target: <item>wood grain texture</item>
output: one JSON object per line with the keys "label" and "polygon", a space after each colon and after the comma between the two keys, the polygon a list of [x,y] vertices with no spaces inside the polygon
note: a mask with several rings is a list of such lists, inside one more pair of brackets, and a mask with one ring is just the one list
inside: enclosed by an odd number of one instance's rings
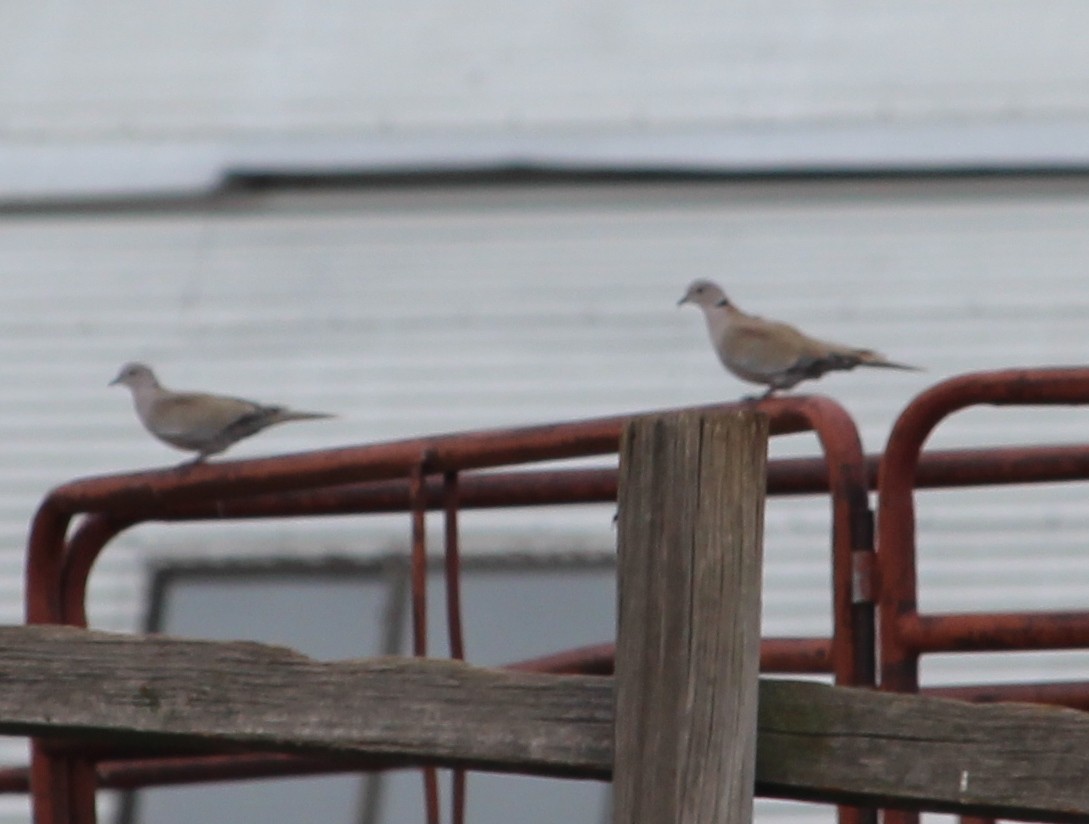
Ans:
{"label": "wood grain texture", "polygon": [[552,676],[475,668],[460,662],[428,659],[381,658],[319,663],[287,649],[248,642],[217,643],[156,636],[125,636],[58,627],[0,628],[0,727],[5,733],[94,737],[95,741],[235,745],[251,749],[373,755],[546,774],[585,774],[607,776],[612,746],[612,682],[594,676]]}
{"label": "wood grain texture", "polygon": [[[550,676],[482,669],[455,662],[392,658],[342,662],[316,662],[286,650],[247,642],[219,642],[111,634],[60,627],[0,627],[0,734],[92,739],[96,745],[138,747],[173,745],[189,751],[222,750],[310,752],[343,759],[378,756],[404,763],[430,763],[536,774],[608,779],[613,763],[613,678]],[[759,795],[994,815],[999,818],[1065,822],[1089,820],[1089,713],[1023,704],[971,704],[954,700],[836,688],[810,682],[765,679],[760,683],[756,783]]]}
{"label": "wood grain texture", "polygon": [[1089,714],[1074,710],[1023,704],[973,704],[947,699],[885,693],[781,680],[765,680],[761,686],[757,774],[760,793],[791,798],[818,798],[1039,821],[1089,821]]}
{"label": "wood grain texture", "polygon": [[762,534],[767,436],[767,419],[749,411],[713,414],[687,412],[638,418],[626,427],[620,450],[618,560],[619,622],[615,669],[617,714],[614,780],[614,822],[751,822],[756,746]]}

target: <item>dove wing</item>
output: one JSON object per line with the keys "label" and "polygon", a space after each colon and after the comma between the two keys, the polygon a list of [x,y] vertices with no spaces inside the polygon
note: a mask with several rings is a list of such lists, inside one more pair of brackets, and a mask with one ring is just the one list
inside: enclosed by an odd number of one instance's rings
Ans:
{"label": "dove wing", "polygon": [[156,400],[150,412],[148,426],[158,437],[181,448],[200,450],[218,438],[227,430],[241,421],[262,411],[260,405],[242,399],[198,393],[179,392],[166,394]]}
{"label": "dove wing", "polygon": [[752,317],[743,319],[731,325],[724,338],[720,352],[725,365],[740,376],[751,381],[766,383],[797,367],[800,361],[807,356],[806,337],[795,328],[787,324]]}

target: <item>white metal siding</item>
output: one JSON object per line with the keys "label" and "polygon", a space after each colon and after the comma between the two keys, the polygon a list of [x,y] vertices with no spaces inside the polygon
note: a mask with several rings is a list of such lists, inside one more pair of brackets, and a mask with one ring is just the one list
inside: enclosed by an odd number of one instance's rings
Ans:
{"label": "white metal siding", "polygon": [[68,192],[193,189],[208,186],[225,170],[238,168],[436,166],[513,162],[702,165],[760,168],[1086,162],[1089,127],[1089,56],[1082,43],[1089,9],[1077,0],[938,3],[910,0],[759,3],[626,3],[561,0],[527,6],[484,0],[448,5],[422,1],[406,4],[247,2],[128,3],[110,0],[32,4],[21,0],[0,5],[0,195],[21,196]]}
{"label": "white metal siding", "polygon": [[[0,281],[5,309],[0,332],[0,439],[0,621],[20,621],[23,545],[32,508],[52,485],[80,475],[167,465],[184,457],[144,435],[125,390],[105,387],[124,359],[147,359],[171,387],[219,390],[340,414],[338,420],[283,426],[236,446],[233,457],[254,456],[474,427],[502,426],[731,399],[752,390],[725,374],[711,354],[699,313],[673,305],[692,277],[717,277],[743,308],[799,323],[813,333],[875,348],[928,369],[920,375],[874,371],[830,376],[812,387],[839,399],[859,421],[868,450],[881,450],[894,416],[918,391],[944,377],[967,370],[1088,361],[1089,186],[1054,180],[1040,183],[865,183],[546,186],[269,196],[203,211],[27,214],[0,222]],[[1084,485],[920,495],[923,603],[928,609],[1085,607],[1089,594]],[[195,555],[383,551],[407,546],[407,519],[384,517],[263,525],[160,526],[135,529],[107,551],[94,580],[90,615],[95,626],[131,630],[138,626],[145,560]],[[785,499],[768,503],[765,628],[768,634],[819,634],[828,628],[828,507],[823,500]],[[467,513],[465,551],[612,549],[611,507],[520,513]],[[935,446],[1084,440],[1088,410],[1001,410],[963,412],[935,433]],[[931,680],[1089,675],[1084,655],[1035,655],[1025,670],[1016,656],[981,656],[926,665]],[[811,435],[774,440],[772,455],[815,454]]]}
{"label": "white metal siding", "polygon": [[527,7],[486,0],[450,6],[426,1],[397,6],[332,0],[315,9],[299,2],[157,2],[135,5],[114,0],[93,0],[38,9],[24,1],[4,4],[0,44],[4,132],[11,137],[143,138],[301,132],[337,134],[393,128],[418,133],[470,129],[553,128],[807,121],[862,119],[1000,118],[1088,113],[1089,94],[1083,81],[1089,64],[1081,36],[1089,13],[1077,0],[995,3],[973,0],[956,5],[889,0],[875,5],[838,0],[776,4],[696,2],[673,5],[559,0]]}

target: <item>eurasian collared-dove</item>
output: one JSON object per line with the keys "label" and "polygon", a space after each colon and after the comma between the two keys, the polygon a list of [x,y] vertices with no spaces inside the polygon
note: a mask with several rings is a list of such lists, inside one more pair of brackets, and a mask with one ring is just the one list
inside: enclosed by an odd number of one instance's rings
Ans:
{"label": "eurasian collared-dove", "polygon": [[718,285],[708,280],[693,281],[678,306],[689,303],[699,306],[703,311],[713,345],[720,360],[729,371],[743,380],[768,386],[763,398],[780,389],[789,389],[804,380],[819,378],[828,371],[854,369],[857,365],[908,370],[918,368],[887,360],[883,355],[871,350],[854,348],[809,337],[791,325],[747,314],[733,304]]}
{"label": "eurasian collared-dove", "polygon": [[192,392],[175,392],[161,386],[151,368],[141,363],[127,363],[110,385],[123,384],[131,390],[137,414],[146,429],[157,438],[179,449],[197,452],[194,464],[225,450],[234,443],[275,424],[290,421],[328,418],[334,416],[322,413],[298,412],[278,406],[267,406],[239,398]]}

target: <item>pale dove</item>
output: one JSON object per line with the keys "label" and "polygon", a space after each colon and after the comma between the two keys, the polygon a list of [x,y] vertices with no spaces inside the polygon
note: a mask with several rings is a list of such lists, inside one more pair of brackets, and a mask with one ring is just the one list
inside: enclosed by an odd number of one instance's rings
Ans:
{"label": "pale dove", "polygon": [[767,397],[779,389],[789,389],[804,380],[818,378],[829,371],[854,369],[856,365],[909,370],[918,368],[887,360],[883,355],[871,350],[854,348],[810,337],[791,325],[747,314],[731,302],[716,283],[706,280],[693,281],[678,306],[689,303],[699,306],[703,311],[713,345],[723,365],[732,373],[743,380],[769,387],[762,397]]}
{"label": "pale dove", "polygon": [[146,429],[157,438],[178,449],[197,452],[194,463],[202,461],[209,456],[222,452],[236,442],[275,424],[291,421],[328,418],[333,416],[322,413],[298,412],[278,406],[267,406],[239,398],[194,392],[175,392],[162,387],[151,368],[141,363],[127,363],[110,385],[123,384],[131,390],[137,414]]}

